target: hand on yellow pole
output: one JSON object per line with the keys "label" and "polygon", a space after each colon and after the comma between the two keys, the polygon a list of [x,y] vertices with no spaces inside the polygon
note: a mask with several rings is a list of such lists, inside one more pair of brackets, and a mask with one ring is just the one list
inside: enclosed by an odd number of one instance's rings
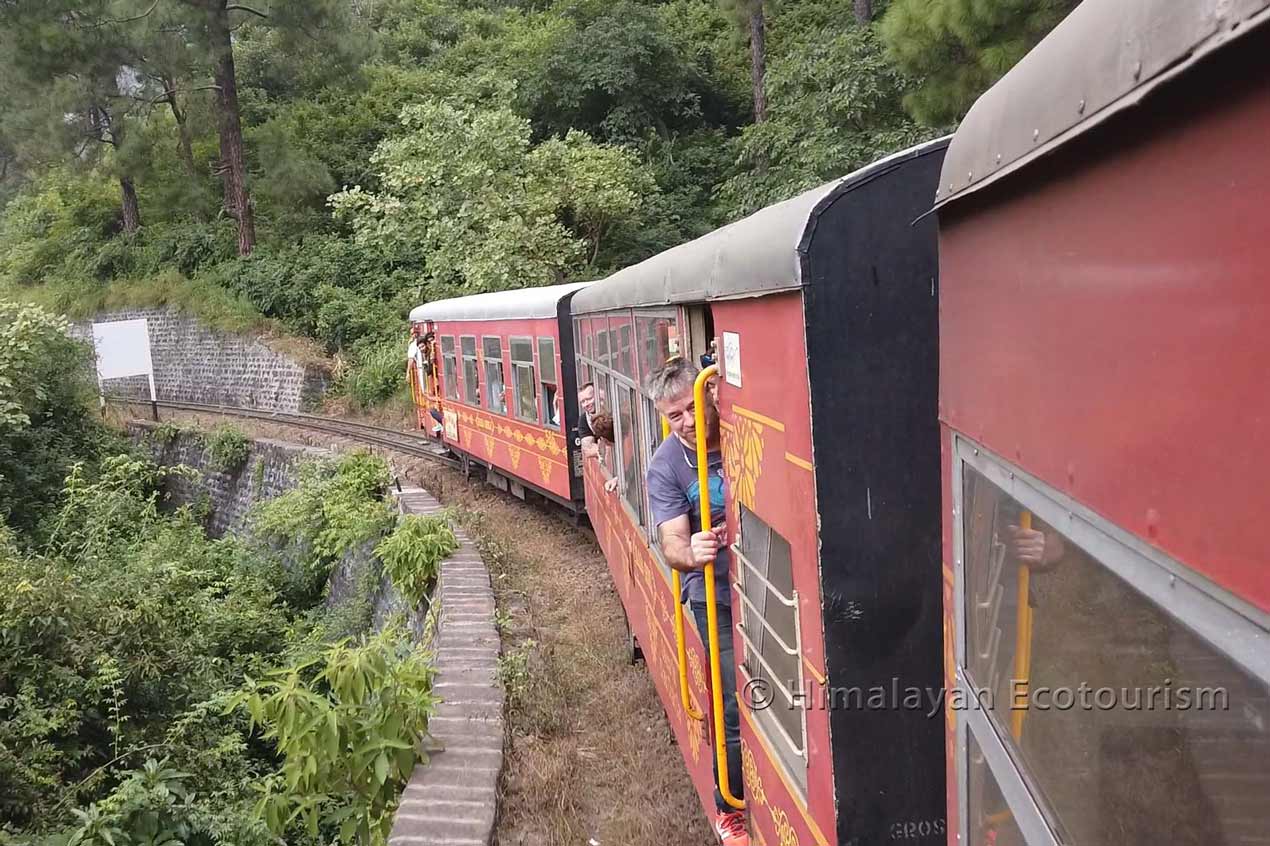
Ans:
{"label": "hand on yellow pole", "polygon": [[[719,793],[729,806],[742,810],[745,806],[744,801],[734,796],[730,788],[723,717],[722,685],[718,636],[717,595],[715,580],[715,563],[705,565],[704,573],[709,639],[712,697],[712,712]],[[712,530],[709,478],[706,418],[706,385],[718,371],[718,366],[711,365],[700,372],[694,384],[694,404],[698,479],[701,508],[701,532],[708,532]]]}

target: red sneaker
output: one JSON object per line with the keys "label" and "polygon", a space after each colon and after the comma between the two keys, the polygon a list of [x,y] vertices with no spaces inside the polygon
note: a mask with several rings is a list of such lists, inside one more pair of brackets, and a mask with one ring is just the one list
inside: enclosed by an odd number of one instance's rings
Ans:
{"label": "red sneaker", "polygon": [[718,812],[714,822],[714,831],[723,846],[749,846],[750,841],[746,826],[744,814],[740,811],[733,811],[729,812]]}

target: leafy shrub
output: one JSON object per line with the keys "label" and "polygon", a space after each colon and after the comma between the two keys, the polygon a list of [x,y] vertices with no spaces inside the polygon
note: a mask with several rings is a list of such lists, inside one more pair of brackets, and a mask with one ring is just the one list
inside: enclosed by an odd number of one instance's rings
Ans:
{"label": "leafy shrub", "polygon": [[281,769],[265,778],[258,788],[263,795],[255,809],[277,838],[302,825],[315,837],[321,832],[338,832],[339,843],[379,846],[385,842],[399,793],[413,770],[435,701],[430,689],[434,671],[424,653],[405,644],[399,631],[390,628],[358,646],[342,642],[296,664],[270,673],[262,683],[249,681],[244,690],[230,700],[229,707],[243,709],[283,759]]}
{"label": "leafy shrub", "polygon": [[400,339],[394,338],[371,344],[359,345],[351,357],[352,361],[340,375],[337,386],[338,390],[352,400],[355,407],[364,409],[377,405],[394,396],[407,392],[405,348]]}
{"label": "leafy shrub", "polygon": [[412,607],[417,607],[423,602],[436,578],[440,563],[456,549],[458,545],[454,532],[444,519],[417,515],[405,515],[399,522],[395,530],[375,547],[375,553],[385,565],[385,569],[396,589]]}
{"label": "leafy shrub", "polygon": [[204,436],[205,456],[209,469],[220,472],[232,473],[238,471],[245,464],[251,449],[252,442],[241,430],[230,424],[221,424]]}
{"label": "leafy shrub", "polygon": [[388,529],[394,518],[393,512],[383,500],[390,478],[387,466],[383,460],[365,453],[350,453],[339,458],[334,464],[315,462],[302,467],[300,485],[258,506],[253,516],[254,528],[264,538],[294,549],[299,556],[297,580],[287,593],[295,600],[306,605],[320,594],[329,577],[332,565],[348,551]]}

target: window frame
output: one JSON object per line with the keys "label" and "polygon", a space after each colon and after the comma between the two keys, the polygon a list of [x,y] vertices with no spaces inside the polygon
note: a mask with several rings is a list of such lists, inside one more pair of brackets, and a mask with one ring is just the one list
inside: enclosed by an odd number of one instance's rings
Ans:
{"label": "window frame", "polygon": [[[540,423],[539,394],[537,386],[537,368],[535,362],[535,342],[533,336],[509,336],[508,354],[512,370],[512,386],[514,399],[511,409],[512,414],[516,419],[536,425]],[[522,368],[528,368],[529,383],[532,395],[533,409],[532,415],[526,416],[522,414],[521,403],[521,394]],[[515,348],[516,344],[527,344],[529,348],[529,356],[527,360],[515,358]]]}
{"label": "window frame", "polygon": [[[537,377],[538,391],[541,401],[540,424],[549,429],[559,429],[563,422],[558,414],[554,424],[550,419],[558,401],[559,395],[561,362],[556,357],[556,338],[552,336],[537,336],[535,340],[534,351],[538,361]],[[551,378],[548,378],[546,368],[543,363],[544,341],[548,348],[547,357],[551,364]],[[549,403],[547,387],[552,389],[553,395]]]}
{"label": "window frame", "polygon": [[[480,396],[480,361],[478,356],[479,348],[476,335],[459,335],[460,347],[460,357],[463,364],[462,380],[463,384],[462,401],[466,404],[476,407],[481,407]],[[467,364],[470,360],[473,365],[472,371],[476,379],[469,385]],[[469,354],[462,350],[464,340],[471,340],[473,353]]]}
{"label": "window frame", "polygon": [[[954,642],[955,682],[963,702],[974,702],[974,689],[967,672],[966,554],[964,468],[968,466],[1083,550],[1087,557],[1138,592],[1148,603],[1174,619],[1252,677],[1270,686],[1270,654],[1255,647],[1270,636],[1270,616],[1071,498],[961,434],[954,431],[951,478],[954,572]],[[1036,798],[1042,794],[1019,756],[1011,750],[982,708],[968,707],[956,722],[955,761],[960,836],[965,843],[970,836],[969,781],[969,740],[972,736],[1029,846],[1061,846],[1051,821],[1053,814]]]}
{"label": "window frame", "polygon": [[[444,383],[444,398],[456,401],[460,399],[458,346],[456,336],[452,335],[446,335],[440,337],[440,344],[442,356],[442,375]],[[446,341],[449,341],[449,351],[446,350]]]}
{"label": "window frame", "polygon": [[[482,335],[480,349],[481,355],[481,368],[485,377],[483,396],[486,409],[492,413],[507,416],[507,402],[506,365],[503,355],[503,338],[498,335]],[[501,408],[496,406],[494,400],[494,381],[489,371],[491,365],[497,366],[499,375],[499,383],[502,388],[502,399]],[[499,352],[496,358],[491,359],[487,350],[488,341],[497,341]]]}

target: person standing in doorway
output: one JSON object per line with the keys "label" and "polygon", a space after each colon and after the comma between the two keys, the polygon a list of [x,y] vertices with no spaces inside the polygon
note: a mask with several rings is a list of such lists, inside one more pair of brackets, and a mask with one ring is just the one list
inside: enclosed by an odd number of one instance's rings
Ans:
{"label": "person standing in doorway", "polygon": [[[686,359],[674,358],[652,374],[646,387],[660,414],[668,421],[672,436],[661,443],[651,459],[647,475],[647,488],[653,519],[658,528],[662,551],[669,566],[683,572],[681,602],[688,602],[708,651],[707,600],[703,568],[713,561],[714,568],[723,707],[729,787],[734,796],[743,797],[741,758],[729,573],[731,563],[726,541],[728,534],[725,519],[725,486],[718,411],[712,396],[707,397],[704,432],[696,429],[694,384],[699,370]],[[716,803],[715,832],[724,846],[749,846],[744,814],[728,805],[718,788],[719,774],[715,763]],[[700,491],[697,457],[698,438],[705,438],[708,466],[708,492]],[[702,495],[708,496],[714,526],[710,532],[702,531],[700,512]]]}

